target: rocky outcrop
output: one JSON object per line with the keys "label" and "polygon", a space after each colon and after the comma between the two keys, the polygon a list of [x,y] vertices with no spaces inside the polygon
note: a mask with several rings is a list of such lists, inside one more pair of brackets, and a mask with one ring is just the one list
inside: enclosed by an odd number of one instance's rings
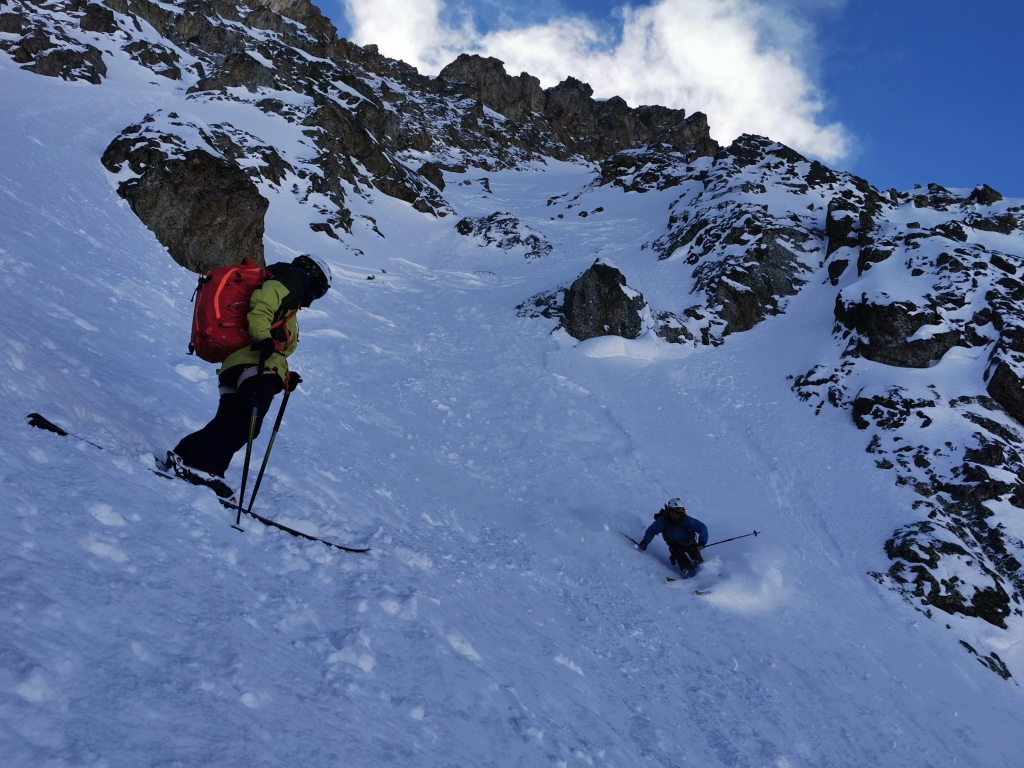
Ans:
{"label": "rocky outcrop", "polygon": [[28,19],[24,14],[15,12],[5,12],[0,14],[0,33],[16,35],[21,35],[25,33],[30,25]]}
{"label": "rocky outcrop", "polygon": [[[900,528],[885,544],[886,553],[894,562],[887,575],[912,599],[923,605],[936,608],[948,614],[958,614],[979,618],[999,628],[1006,629],[1006,620],[1011,614],[1011,601],[997,574],[972,557],[972,552],[964,547],[959,536],[947,526],[931,521],[924,521]],[[935,574],[942,560],[954,560],[974,571],[968,576],[964,571],[943,579]]]}
{"label": "rocky outcrop", "polygon": [[1019,423],[1024,424],[1024,380],[1019,372],[1022,361],[1018,359],[1012,363],[1004,360],[997,362],[987,384],[987,393],[1011,416]]}
{"label": "rocky outcrop", "polygon": [[621,188],[623,191],[643,193],[652,190],[663,190],[680,185],[688,177],[685,171],[680,173],[681,168],[685,168],[687,157],[678,153],[672,153],[649,147],[621,151],[605,159],[601,165],[600,184]]}
{"label": "rocky outcrop", "polygon": [[264,65],[247,53],[241,52],[226,55],[216,69],[207,77],[203,77],[189,89],[189,93],[204,91],[224,90],[235,87],[243,87],[252,93],[261,88],[273,89],[276,84],[275,72]]}
{"label": "rocky outcrop", "polygon": [[[322,14],[321,10],[308,0],[247,0],[246,5],[255,9],[265,9],[288,19],[294,20],[303,26],[305,32],[319,41],[327,42],[336,40],[336,29],[326,17]],[[270,14],[263,14],[262,18],[266,18]]]}
{"label": "rocky outcrop", "polygon": [[646,305],[642,295],[627,287],[625,276],[615,267],[597,261],[575,280],[565,294],[562,306],[562,326],[572,336],[580,341],[599,336],[614,335],[630,339],[638,337],[642,329],[641,311]]}
{"label": "rocky outcrop", "polygon": [[[42,75],[71,81],[82,80],[98,85],[108,72],[101,51],[89,42],[76,39],[74,32],[43,14],[30,14],[26,8],[20,12],[0,14],[0,32],[21,37],[0,39],[0,50],[6,51],[24,69]],[[66,3],[65,11],[68,18],[76,22],[80,31],[116,32],[111,13],[99,5],[80,3]]]}
{"label": "rocky outcrop", "polygon": [[[919,307],[910,302],[875,303],[862,296],[858,301],[847,302],[838,297],[834,316],[841,325],[857,333],[859,337],[855,349],[856,354],[864,358],[889,365],[911,368],[925,368],[942,358],[944,354],[961,341],[961,331],[947,327],[934,308]],[[934,326],[937,330],[921,333],[926,326]]]}
{"label": "rocky outcrop", "polygon": [[160,44],[141,40],[128,43],[123,49],[136,61],[150,69],[156,74],[172,80],[180,80],[182,76],[180,66],[180,58],[174,50]]}
{"label": "rocky outcrop", "polygon": [[417,169],[417,174],[419,175],[435,186],[439,191],[443,192],[445,187],[445,182],[443,177],[442,170],[439,166],[432,162],[426,162]]}
{"label": "rocky outcrop", "polygon": [[506,74],[503,62],[496,58],[465,54],[461,54],[457,59],[443,68],[439,74],[439,78],[471,84],[476,88],[472,92],[482,103],[511,120],[522,122],[534,114],[543,113],[547,99],[545,92],[541,89],[539,79],[524,72],[517,77]]}
{"label": "rocky outcrop", "polygon": [[149,227],[178,263],[194,272],[204,272],[217,267],[237,263],[247,256],[262,265],[264,261],[263,235],[265,214],[269,204],[246,174],[236,165],[196,148],[183,157],[152,165],[139,178],[120,185],[117,192],[129,202],[136,215]]}
{"label": "rocky outcrop", "polygon": [[936,183],[929,183],[925,192],[921,192],[916,189],[912,197],[914,208],[929,208],[939,211],[945,212],[952,206],[958,206],[967,201]]}
{"label": "rocky outcrop", "polygon": [[[1021,226],[1017,218],[1013,213],[1008,212],[991,216],[984,216],[976,214],[970,214],[963,220],[962,225],[971,229],[1007,235],[1011,234]],[[966,232],[964,239],[966,241]]]}
{"label": "rocky outcrop", "polygon": [[[844,199],[830,207],[831,235],[839,243],[832,258],[857,256],[858,273],[842,275],[846,284],[837,298],[835,331],[847,344],[841,364],[818,366],[794,380],[794,392],[819,409],[825,404],[850,409],[855,425],[870,435],[868,449],[880,469],[894,473],[897,484],[912,489],[917,496],[912,508],[924,519],[899,527],[884,547],[892,563],[887,572],[872,574],[930,617],[956,613],[1003,629],[1024,618],[1024,542],[1010,534],[1000,520],[1024,507],[1024,438],[1018,428],[1024,416],[1024,286],[1019,277],[1024,271],[1016,215],[1019,211],[980,187],[967,199],[934,184],[909,196],[893,192],[878,201],[868,229],[858,200],[852,212]],[[923,389],[918,378],[900,376],[901,367],[951,366],[955,371],[974,358],[985,375],[964,394],[962,376],[937,373]],[[862,358],[892,366],[891,382],[853,390]],[[983,665],[1005,677],[1010,673],[998,655],[983,656],[964,643]],[[954,346],[964,347],[964,354],[947,363]],[[877,368],[868,371],[875,382],[887,374]],[[974,231],[992,232],[979,244]],[[898,214],[887,221],[890,206],[899,206]],[[914,212],[925,209],[925,227]],[[1008,250],[994,250],[1001,237]],[[986,386],[988,396],[977,396],[978,387]]]}
{"label": "rocky outcrop", "polygon": [[35,56],[33,62],[23,68],[41,75],[69,80],[83,80],[98,85],[108,72],[100,51],[91,45],[85,45],[82,49],[70,48],[60,48],[44,51]]}
{"label": "rocky outcrop", "polygon": [[110,34],[117,30],[113,13],[110,9],[95,3],[89,3],[86,8],[85,14],[80,18],[80,26],[84,31],[88,31],[106,34]]}
{"label": "rocky outcrop", "polygon": [[481,247],[491,246],[504,251],[523,251],[525,258],[536,258],[545,256],[551,252],[552,246],[542,234],[534,230],[507,212],[496,212],[485,217],[468,217],[461,220],[456,224],[456,230],[459,234],[474,238]]}
{"label": "rocky outcrop", "polygon": [[179,264],[195,272],[204,272],[220,266],[239,263],[246,256],[264,264],[264,217],[269,203],[246,173],[235,163],[201,148],[189,148],[173,141],[164,144],[158,138],[144,136],[140,126],[132,126],[120,137],[109,145],[102,158],[103,165],[112,173],[120,174],[124,168],[131,176],[118,184],[118,192]]}
{"label": "rocky outcrop", "polygon": [[[669,343],[678,344],[693,342],[694,336],[687,326],[686,319],[670,311],[660,311],[655,316],[656,323],[655,333]],[[691,318],[696,313],[691,310]],[[701,319],[699,316],[693,319]]]}
{"label": "rocky outcrop", "polygon": [[974,203],[981,205],[990,206],[995,203],[1003,200],[1003,196],[997,191],[985,183],[974,188],[968,198],[968,201]]}
{"label": "rocky outcrop", "polygon": [[[744,135],[712,158],[695,160],[692,156],[649,150],[633,150],[615,155],[602,163],[602,181],[630,191],[679,187],[679,198],[672,204],[667,233],[649,244],[661,261],[679,261],[692,266],[693,292],[706,297],[705,303],[671,313],[676,319],[665,330],[687,327],[687,334],[671,332],[673,339],[692,338],[703,344],[720,344],[725,336],[749,329],[766,318],[784,311],[787,297],[795,295],[825,258],[822,222],[814,213],[824,207],[820,202],[834,196],[839,185],[845,193],[856,189],[857,179],[846,174],[838,175],[767,138]],[[769,205],[765,194],[768,186],[793,194],[792,206]]]}

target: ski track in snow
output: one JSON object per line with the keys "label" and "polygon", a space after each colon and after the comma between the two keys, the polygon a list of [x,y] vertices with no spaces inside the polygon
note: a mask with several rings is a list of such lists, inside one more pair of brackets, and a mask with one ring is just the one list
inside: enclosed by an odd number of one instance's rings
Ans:
{"label": "ski track in snow", "polygon": [[[344,553],[256,526],[239,535],[211,493],[151,475],[145,463],[210,417],[217,397],[213,371],[185,354],[194,276],[175,265],[111,187],[98,159],[109,140],[148,109],[167,108],[169,86],[146,87],[150,74],[113,63],[103,89],[28,74],[0,56],[0,93],[7,116],[0,137],[0,274],[6,289],[1,460],[5,536],[0,538],[0,763],[4,766],[777,766],[1016,766],[1024,742],[1019,687],[979,668],[937,622],[920,622],[866,574],[887,565],[880,544],[903,519],[912,495],[874,467],[852,425],[829,408],[816,417],[790,391],[785,376],[809,369],[830,325],[831,304],[809,284],[787,314],[685,358],[662,343],[624,342],[634,356],[592,356],[551,331],[551,322],[516,318],[513,307],[527,297],[573,279],[599,255],[627,267],[631,285],[649,296],[684,284],[638,245],[662,233],[670,197],[602,189],[584,193],[591,218],[554,220],[549,196],[578,191],[593,177],[586,168],[556,163],[489,175],[493,196],[451,184],[445,196],[462,217],[508,210],[552,240],[553,255],[536,260],[479,246],[453,232],[454,218],[434,220],[381,195],[372,209],[386,240],[362,230],[350,240],[362,257],[272,212],[268,217],[268,258],[317,249],[339,268],[336,290],[300,317],[303,342],[293,362],[306,381],[289,409],[257,507],[280,521],[348,545],[370,544],[369,556]],[[661,580],[673,572],[660,541],[640,555],[619,533],[639,537],[658,506],[678,494],[718,539],[760,530],[764,534],[709,550],[709,565],[696,579],[666,587]],[[105,450],[26,427],[29,411],[38,411]]]}

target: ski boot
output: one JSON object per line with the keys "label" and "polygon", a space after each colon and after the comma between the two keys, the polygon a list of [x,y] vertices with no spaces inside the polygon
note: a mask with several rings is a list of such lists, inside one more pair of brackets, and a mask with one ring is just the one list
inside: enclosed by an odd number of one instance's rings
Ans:
{"label": "ski boot", "polygon": [[185,465],[180,457],[172,451],[167,451],[167,459],[163,462],[166,471],[173,474],[177,477],[195,485],[205,486],[211,489],[221,498],[230,498],[235,494],[222,478],[210,474]]}

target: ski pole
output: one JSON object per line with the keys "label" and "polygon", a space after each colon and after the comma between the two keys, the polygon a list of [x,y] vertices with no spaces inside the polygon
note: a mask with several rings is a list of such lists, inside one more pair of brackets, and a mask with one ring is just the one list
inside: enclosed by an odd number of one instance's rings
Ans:
{"label": "ski pole", "polygon": [[270,454],[281,425],[283,417],[291,392],[286,382],[285,392],[282,403],[274,425],[273,429],[252,493],[247,512],[252,515],[253,506],[267,466]]}
{"label": "ski pole", "polygon": [[628,536],[627,534],[623,533],[624,536],[631,541],[634,545],[639,546],[640,546],[640,543]]}
{"label": "ski pole", "polygon": [[758,536],[760,532],[755,531],[753,533],[735,537],[719,541],[712,544],[705,545],[704,549],[709,547],[747,537],[752,536]]}
{"label": "ski pole", "polygon": [[266,359],[261,353],[257,373],[257,385],[252,406],[247,446],[238,503],[238,509],[235,523],[233,527],[240,530],[240,518],[243,508],[244,496],[247,482],[259,408],[263,393],[263,377],[265,370]]}

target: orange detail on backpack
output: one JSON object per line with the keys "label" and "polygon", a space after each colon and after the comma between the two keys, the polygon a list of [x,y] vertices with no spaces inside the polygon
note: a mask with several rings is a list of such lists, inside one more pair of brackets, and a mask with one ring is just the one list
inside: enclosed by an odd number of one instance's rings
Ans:
{"label": "orange detail on backpack", "polygon": [[[273,274],[257,264],[247,256],[240,265],[231,265],[215,269],[201,276],[196,290],[191,342],[188,351],[211,363],[221,363],[232,353],[252,343],[254,339],[249,335],[247,319],[252,293]],[[296,313],[291,314],[270,327],[275,328],[284,324]],[[286,338],[291,339],[286,327]]]}

